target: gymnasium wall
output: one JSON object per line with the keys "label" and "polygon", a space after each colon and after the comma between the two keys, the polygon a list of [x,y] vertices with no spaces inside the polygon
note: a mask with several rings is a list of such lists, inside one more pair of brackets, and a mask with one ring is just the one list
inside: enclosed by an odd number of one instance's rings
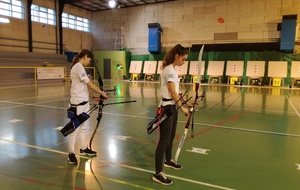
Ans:
{"label": "gymnasium wall", "polygon": [[[125,31],[125,36],[124,41],[127,48],[134,54],[145,54],[149,53],[147,48],[148,42],[148,23],[160,23],[162,30],[162,51],[166,51],[177,43],[181,43],[183,46],[190,47],[194,44],[214,44],[247,43],[255,43],[278,42],[280,39],[280,25],[283,15],[300,15],[300,1],[294,0],[197,0],[180,0],[176,1],[123,9],[115,9],[92,13],[93,28],[92,29],[93,38],[95,42],[94,48],[98,50],[113,50],[116,37],[115,35],[118,28],[124,27]],[[295,44],[295,52],[300,52],[300,43]],[[296,40],[300,41],[300,35],[296,34]],[[299,21],[297,21],[297,33],[299,26]]]}
{"label": "gymnasium wall", "polygon": [[[207,72],[208,68],[209,61],[224,61],[224,68],[223,73],[221,76],[221,83],[226,84],[229,77],[226,74],[225,69],[228,61],[243,61],[244,63],[243,75],[241,77],[246,85],[247,83],[248,77],[250,77],[246,75],[246,70],[248,61],[265,61],[265,68],[264,75],[262,78],[262,85],[270,85],[270,77],[268,77],[268,72],[269,62],[274,61],[287,61],[287,74],[284,78],[284,82],[282,86],[287,86],[292,85],[293,79],[291,76],[292,61],[300,61],[300,54],[292,54],[273,51],[251,52],[224,52],[212,51],[210,52],[203,52],[202,60],[204,65],[204,74],[203,79],[204,79],[203,83],[208,83],[209,76]],[[132,55],[130,60],[137,61],[143,61],[143,63],[146,61],[159,61],[163,60],[165,53],[161,53],[163,54]],[[185,63],[188,65],[188,71],[189,69],[191,61],[198,61],[199,52],[189,52],[188,57]],[[189,71],[186,76],[186,81],[191,82],[192,80]],[[156,74],[156,80],[159,80],[159,74]],[[141,77],[143,80],[144,76],[141,72]]]}
{"label": "gymnasium wall", "polygon": [[[127,65],[130,63],[126,63],[126,52],[124,51],[94,51],[94,59],[97,65],[97,69],[99,70],[100,74],[103,79],[108,79],[121,80],[123,79],[123,75],[127,76],[128,70],[126,66]],[[109,66],[104,64],[104,59],[109,60],[110,64]],[[122,69],[118,70],[117,68],[117,65],[121,65]],[[107,78],[107,73],[109,77],[110,75],[110,78]]]}
{"label": "gymnasium wall", "polygon": [[[6,24],[0,23],[1,30],[0,31],[0,51],[7,51],[28,52],[28,28],[27,13],[24,20],[21,19],[10,18],[10,23]],[[45,53],[54,54],[59,53],[59,37],[58,28],[59,27],[36,22],[32,22],[33,52],[40,53]],[[64,49],[68,51],[73,51],[77,52],[83,48],[92,48],[92,37],[91,33],[84,32],[63,28],[63,39]],[[91,12],[80,9],[69,5],[65,5],[64,12],[89,19],[92,17]],[[58,2],[56,5],[53,0],[33,0],[33,4],[53,9],[58,8]]]}

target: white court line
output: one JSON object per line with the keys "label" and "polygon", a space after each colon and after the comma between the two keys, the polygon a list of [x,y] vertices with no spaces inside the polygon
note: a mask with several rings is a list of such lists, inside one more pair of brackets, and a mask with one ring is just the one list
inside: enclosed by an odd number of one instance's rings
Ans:
{"label": "white court line", "polygon": [[[245,131],[252,132],[267,134],[275,135],[288,136],[300,138],[300,135],[291,134],[285,133],[280,133],[267,131],[248,129],[244,129],[231,127],[225,126],[216,125],[201,123],[193,123],[197,125],[212,127],[228,129],[233,130]],[[146,111],[137,115],[132,115],[122,114],[103,112],[103,114],[107,115],[122,116],[131,118],[148,119],[150,120],[154,118],[154,115],[153,118],[140,116],[139,115],[149,112],[150,111]],[[28,105],[40,107],[50,108],[59,109],[66,109],[65,107],[61,108],[63,107],[46,106],[33,104],[17,103],[13,102],[7,102],[10,103],[15,104]],[[291,102],[290,102],[296,113],[297,113],[298,117],[300,117],[300,115]],[[178,121],[178,123],[186,123],[186,121]],[[6,102],[8,101],[0,101],[1,102]],[[103,128],[96,130],[102,130]],[[93,111],[92,115],[94,113]],[[290,101],[289,98],[288,100]]]}
{"label": "white court line", "polygon": [[[287,136],[291,137],[295,137],[300,138],[300,135],[286,133],[282,133],[276,132],[266,131],[250,129],[244,128],[246,129],[241,128],[231,127],[219,125],[208,124],[200,123],[193,123],[197,125],[212,127],[217,128],[218,128],[234,130],[239,131],[253,132],[258,133],[273,135]],[[182,121],[181,123],[183,123]]]}
{"label": "white court line", "polygon": [[[17,107],[24,106],[28,106],[41,107],[46,108],[61,109],[66,109],[66,107],[61,107],[49,106],[36,104],[22,103],[15,102],[5,101],[0,101],[0,102],[4,103],[15,104],[20,106],[16,106],[4,107],[0,108],[1,109],[15,108]],[[53,102],[51,101],[48,101],[44,102],[39,102],[42,103]],[[63,98],[62,100],[64,100]],[[55,101],[57,101],[56,99]]]}
{"label": "white court line", "polygon": [[[34,96],[22,98],[20,98],[9,100],[9,99],[5,101],[15,101],[24,100],[31,99],[40,98],[51,97],[53,100],[53,96],[60,96],[68,94],[71,94],[69,93],[61,93],[59,94],[55,94],[47,95],[41,96],[43,95]],[[66,98],[64,99],[68,99],[70,98]]]}
{"label": "white court line", "polygon": [[297,114],[300,119],[300,114],[299,113],[293,104],[288,97],[289,96],[285,96],[293,108]]}
{"label": "white court line", "polygon": [[[288,113],[295,113],[293,112],[279,111],[275,110],[263,109],[258,109],[251,111],[251,113],[255,113],[266,112],[277,114]],[[230,109],[227,110],[237,111],[241,111],[243,109],[239,106],[230,106]],[[215,106],[217,107],[213,107],[216,108],[222,109],[226,106]],[[251,107],[244,107],[244,110],[251,109]]]}
{"label": "white court line", "polygon": [[[52,102],[64,100],[69,100],[69,98],[64,98],[60,99],[54,99],[52,100],[39,102],[35,104],[23,103],[11,101],[0,101],[0,103],[16,104],[20,106],[16,106],[4,107],[0,108],[1,109],[5,109],[14,108],[22,106],[28,106],[43,107],[47,108],[62,109],[68,109],[65,107],[58,107],[50,106],[40,105],[40,104]],[[23,99],[19,99],[17,100],[21,100]],[[26,99],[25,97],[24,99]]]}
{"label": "white court line", "polygon": [[[205,126],[209,127],[220,128],[234,130],[241,131],[252,132],[265,134],[276,135],[287,136],[300,138],[300,135],[286,133],[282,133],[267,131],[260,130],[248,129],[247,128],[245,129],[233,127],[231,127],[220,125],[216,125],[204,123],[196,123],[196,122],[193,124],[200,126]],[[106,112],[105,114],[108,115],[121,116],[133,118],[146,119],[152,120],[154,117],[152,118],[144,116],[130,115],[123,114],[109,113]],[[181,123],[186,124],[186,121],[178,121],[178,123]]]}
{"label": "white court line", "polygon": [[[127,115],[124,116],[127,118],[121,121],[118,121],[118,123],[121,123],[125,121],[130,119],[131,118]],[[98,128],[96,132],[98,132],[103,130],[107,128],[111,128],[108,126],[107,127],[103,126],[105,127]],[[53,146],[47,147],[50,148],[55,147],[61,145],[59,144],[63,144],[67,141],[62,141],[64,142],[61,142]],[[144,114],[150,111],[145,111],[147,112],[143,112],[139,114],[134,116],[134,117],[138,117],[138,115]],[[94,132],[91,130],[90,130],[89,134],[86,135],[88,136]],[[96,127],[96,125],[94,126],[91,125],[90,127]],[[55,130],[59,130],[56,128],[58,127],[54,128]],[[95,114],[99,115],[98,114],[97,111]],[[92,114],[95,112],[90,113]],[[64,126],[59,126],[62,127]],[[102,113],[104,113],[103,111]],[[111,115],[113,115],[112,113]],[[97,122],[96,123],[97,125]],[[99,124],[100,126],[100,123]]]}
{"label": "white court line", "polygon": [[[166,176],[183,181],[184,181],[200,185],[211,187],[219,189],[228,190],[234,190],[234,189],[212,184],[194,180],[180,177],[171,175],[166,175]],[[46,151],[51,152],[57,153],[59,154],[68,155],[68,153],[51,149],[41,147],[27,144],[23,143],[0,138],[0,141],[2,141],[10,143],[28,147]],[[108,164],[119,166],[121,167],[130,169],[144,172],[154,174],[154,171],[144,169],[127,165],[123,164],[116,163],[99,159],[95,158],[93,158],[93,159],[103,163]]]}
{"label": "white court line", "polygon": [[[96,132],[101,131],[107,128],[111,128],[109,126],[105,127],[106,126],[99,128],[98,128]],[[126,119],[119,121],[116,123],[121,123],[125,121],[131,119],[127,116],[126,115]],[[145,111],[147,112],[143,112],[139,114],[134,116],[135,117],[137,117],[142,114],[149,112],[150,111]],[[92,131],[91,130],[89,134],[92,134],[94,132]],[[92,125],[91,127],[93,127]],[[100,123],[99,124],[100,126]]]}

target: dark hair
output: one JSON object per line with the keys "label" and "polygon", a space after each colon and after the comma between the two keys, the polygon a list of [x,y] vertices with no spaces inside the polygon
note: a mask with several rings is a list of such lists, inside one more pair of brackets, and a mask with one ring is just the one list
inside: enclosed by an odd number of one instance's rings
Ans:
{"label": "dark hair", "polygon": [[90,51],[86,49],[82,49],[80,53],[79,52],[78,57],[79,59],[85,57],[83,56],[88,55],[86,56],[90,58],[93,59],[93,55]]}
{"label": "dark hair", "polygon": [[176,54],[179,54],[177,55],[182,56],[188,54],[187,48],[186,50],[182,45],[178,44],[176,45],[168,52],[164,58],[162,66],[162,68],[166,67],[168,65],[172,64],[174,62]]}
{"label": "dark hair", "polygon": [[92,59],[93,59],[93,55],[90,51],[86,49],[82,49],[80,53],[77,55],[75,55],[72,61],[72,64],[71,69],[78,61],[79,63],[79,59],[84,57],[86,55],[88,55],[86,56]]}

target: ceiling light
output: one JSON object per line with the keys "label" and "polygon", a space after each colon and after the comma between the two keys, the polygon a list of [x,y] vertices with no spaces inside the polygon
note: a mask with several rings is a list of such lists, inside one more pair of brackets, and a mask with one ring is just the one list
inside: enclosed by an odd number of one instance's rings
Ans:
{"label": "ceiling light", "polygon": [[111,8],[115,8],[116,4],[116,1],[115,0],[111,0],[109,1],[109,5]]}
{"label": "ceiling light", "polygon": [[0,22],[3,23],[10,23],[9,19],[1,17],[0,18]]}

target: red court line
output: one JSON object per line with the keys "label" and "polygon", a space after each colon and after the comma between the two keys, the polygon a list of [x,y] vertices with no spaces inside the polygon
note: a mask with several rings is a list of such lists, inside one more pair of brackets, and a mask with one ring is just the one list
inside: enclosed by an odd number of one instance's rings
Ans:
{"label": "red court line", "polygon": [[[243,112],[241,112],[236,115],[232,116],[232,117],[222,121],[216,124],[215,125],[215,126],[210,127],[195,134],[194,136],[200,135],[205,133],[206,132],[218,127],[230,121],[232,121],[236,120],[241,116],[247,114],[252,111],[258,108],[260,106],[254,106],[256,107],[252,107],[252,108],[247,110]],[[191,139],[191,137],[187,137],[186,140]]]}
{"label": "red court line", "polygon": [[[206,132],[218,127],[228,122],[228,121],[232,121],[236,120],[241,116],[247,114],[252,111],[258,108],[260,106],[256,106],[254,107],[249,109],[243,112],[238,113],[238,114],[231,117],[216,124],[212,127],[210,127],[195,134],[194,136],[200,135],[205,133]],[[127,139],[136,142],[153,143],[147,140]],[[155,143],[157,147],[159,136],[159,130],[156,130],[156,138]],[[130,161],[123,162],[124,164],[128,164],[132,162],[132,160]],[[145,159],[154,157],[152,156],[154,155],[148,155]],[[179,135],[177,133],[175,139],[179,139]],[[191,137],[187,137],[186,140],[191,139]],[[179,142],[172,144],[175,145],[179,143]]]}

